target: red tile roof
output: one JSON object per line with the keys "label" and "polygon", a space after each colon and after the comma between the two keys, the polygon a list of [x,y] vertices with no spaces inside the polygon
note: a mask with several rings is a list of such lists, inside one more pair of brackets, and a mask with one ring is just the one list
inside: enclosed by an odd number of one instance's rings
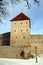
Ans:
{"label": "red tile roof", "polygon": [[30,20],[30,18],[28,18],[25,14],[21,13],[12,19],[11,20],[11,21],[15,21],[24,20]]}

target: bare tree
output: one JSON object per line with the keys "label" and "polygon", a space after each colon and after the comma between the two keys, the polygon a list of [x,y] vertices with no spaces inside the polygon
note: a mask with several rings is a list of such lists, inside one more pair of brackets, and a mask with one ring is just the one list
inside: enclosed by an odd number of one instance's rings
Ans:
{"label": "bare tree", "polygon": [[[27,3],[26,7],[27,5],[29,10],[31,6],[31,4],[29,2],[29,0],[22,0],[24,1]],[[20,0],[10,0],[12,4],[16,4],[20,2]],[[35,4],[36,3],[37,3],[39,7],[40,0],[33,0]]]}
{"label": "bare tree", "polygon": [[34,3],[37,3],[39,7],[40,0],[34,0]]}
{"label": "bare tree", "polygon": [[[2,18],[4,18],[5,19],[9,13],[8,12],[6,6],[7,5],[8,7],[8,2],[7,4],[6,0],[0,0],[0,21],[2,24]],[[19,3],[19,0],[10,0],[12,5],[17,4],[18,1]]]}
{"label": "bare tree", "polygon": [[13,5],[19,3],[21,1],[19,0],[10,0]]}
{"label": "bare tree", "polygon": [[[5,19],[7,17],[8,13],[6,6],[7,5],[8,7],[8,2],[7,4],[6,0],[0,0],[0,23],[3,17]],[[10,0],[12,5],[14,6],[14,4],[16,4],[20,2],[20,0]],[[27,3],[26,7],[27,5],[29,10],[31,6],[31,4],[29,2],[29,0],[22,0],[24,1]],[[39,7],[39,5],[40,1],[38,0],[34,0],[34,3],[37,3]]]}
{"label": "bare tree", "polygon": [[7,5],[7,2],[3,1],[5,0],[0,0],[0,21],[1,23],[3,17],[5,19],[6,18],[8,13],[5,5]]}

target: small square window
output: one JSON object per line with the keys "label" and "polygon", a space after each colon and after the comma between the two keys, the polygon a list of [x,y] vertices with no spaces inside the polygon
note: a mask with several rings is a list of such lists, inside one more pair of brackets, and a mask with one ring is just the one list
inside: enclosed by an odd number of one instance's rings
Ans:
{"label": "small square window", "polygon": [[28,22],[25,23],[28,24]]}
{"label": "small square window", "polygon": [[28,31],[28,29],[25,30]]}
{"label": "small square window", "polygon": [[17,40],[17,37],[16,38]]}
{"label": "small square window", "polygon": [[22,25],[22,22],[21,23]]}
{"label": "small square window", "polygon": [[13,31],[16,32],[16,30]]}
{"label": "small square window", "polygon": [[22,37],[25,39],[25,36]]}
{"label": "small square window", "polygon": [[21,31],[22,33],[22,28]]}
{"label": "small square window", "polygon": [[15,25],[17,24],[15,23],[14,23]]}

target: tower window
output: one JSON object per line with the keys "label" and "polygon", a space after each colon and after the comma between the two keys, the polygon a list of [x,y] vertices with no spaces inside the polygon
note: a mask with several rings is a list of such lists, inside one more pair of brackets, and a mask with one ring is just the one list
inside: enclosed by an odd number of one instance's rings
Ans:
{"label": "tower window", "polygon": [[28,22],[25,23],[28,24]]}
{"label": "tower window", "polygon": [[16,30],[13,31],[16,32]]}
{"label": "tower window", "polygon": [[22,22],[21,23],[22,25]]}
{"label": "tower window", "polygon": [[25,39],[25,36],[22,37]]}
{"label": "tower window", "polygon": [[22,33],[22,28],[21,31]]}
{"label": "tower window", "polygon": [[16,38],[17,40],[17,35]]}
{"label": "tower window", "polygon": [[15,23],[14,23],[15,25],[17,24]]}
{"label": "tower window", "polygon": [[28,29],[25,30],[28,31]]}

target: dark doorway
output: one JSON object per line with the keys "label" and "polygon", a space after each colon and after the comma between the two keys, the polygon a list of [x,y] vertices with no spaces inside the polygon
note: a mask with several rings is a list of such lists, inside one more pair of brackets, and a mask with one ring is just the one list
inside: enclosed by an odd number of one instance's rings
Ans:
{"label": "dark doorway", "polygon": [[22,50],[20,55],[23,59],[24,58],[25,52],[23,51]]}

